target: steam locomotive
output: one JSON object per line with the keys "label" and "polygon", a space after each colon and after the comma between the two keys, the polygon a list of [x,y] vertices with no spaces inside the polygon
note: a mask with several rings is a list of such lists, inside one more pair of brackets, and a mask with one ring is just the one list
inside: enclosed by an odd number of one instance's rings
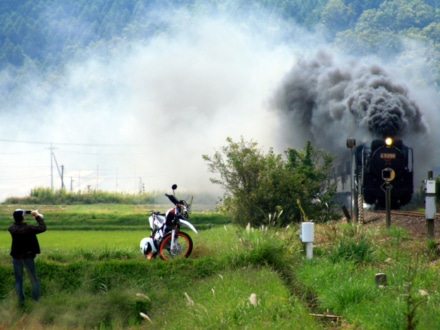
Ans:
{"label": "steam locomotive", "polygon": [[383,139],[376,139],[371,142],[371,145],[363,144],[355,147],[355,140],[347,139],[347,147],[353,148],[353,166],[354,190],[357,200],[360,196],[364,203],[372,205],[377,209],[386,209],[387,189],[389,189],[388,201],[391,209],[397,209],[411,202],[413,191],[413,149],[403,144],[402,140],[387,137]]}

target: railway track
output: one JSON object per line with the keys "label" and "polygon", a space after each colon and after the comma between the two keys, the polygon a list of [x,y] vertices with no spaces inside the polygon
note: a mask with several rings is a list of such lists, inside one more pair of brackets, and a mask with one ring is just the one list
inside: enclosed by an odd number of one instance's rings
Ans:
{"label": "railway track", "polygon": [[[418,211],[398,210],[391,210],[391,216],[395,215],[396,216],[404,216],[418,218],[425,218],[425,213],[423,212]],[[377,210],[375,211],[370,211],[373,213],[386,215],[386,211],[384,210]],[[436,213],[436,215],[435,219],[440,219],[440,213]]]}
{"label": "railway track", "polygon": [[[440,238],[440,223],[437,222],[440,220],[440,213],[436,213],[436,217],[428,226],[428,222],[425,217],[425,212],[402,210],[392,210],[390,216],[391,214],[390,224],[393,226],[403,227],[412,233],[412,238],[425,238],[429,237]],[[363,225],[386,226],[386,210],[365,210],[365,216],[362,223]]]}
{"label": "railway track", "polygon": [[[367,224],[383,220],[386,218],[386,211],[384,210],[367,210],[369,211],[364,211],[364,213],[363,224]],[[421,212],[415,211],[409,211],[393,210],[390,212],[391,218],[401,218],[421,219],[425,217],[425,214]]]}

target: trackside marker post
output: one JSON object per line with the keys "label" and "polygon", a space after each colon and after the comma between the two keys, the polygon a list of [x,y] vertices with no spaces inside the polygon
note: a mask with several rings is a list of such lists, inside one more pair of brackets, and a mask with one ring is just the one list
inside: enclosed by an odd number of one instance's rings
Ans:
{"label": "trackside marker post", "polygon": [[434,226],[434,220],[436,216],[436,208],[435,199],[436,191],[435,187],[436,183],[433,179],[433,172],[429,170],[428,175],[428,180],[425,181],[425,194],[426,192],[425,201],[425,215],[427,227],[427,237],[433,240],[435,235]]}

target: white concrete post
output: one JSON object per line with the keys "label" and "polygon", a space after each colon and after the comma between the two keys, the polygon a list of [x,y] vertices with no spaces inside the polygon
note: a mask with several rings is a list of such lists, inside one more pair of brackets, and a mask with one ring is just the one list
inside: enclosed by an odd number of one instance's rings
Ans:
{"label": "white concrete post", "polygon": [[313,257],[313,252],[314,232],[314,223],[310,221],[306,222],[302,222],[301,224],[300,237],[303,243],[305,243],[306,255],[306,259],[312,259]]}

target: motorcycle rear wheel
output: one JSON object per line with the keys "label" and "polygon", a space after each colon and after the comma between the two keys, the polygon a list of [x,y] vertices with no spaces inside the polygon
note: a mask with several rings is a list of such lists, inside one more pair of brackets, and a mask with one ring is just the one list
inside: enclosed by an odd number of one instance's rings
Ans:
{"label": "motorcycle rear wheel", "polygon": [[193,248],[193,244],[192,240],[190,236],[184,232],[179,232],[175,234],[175,248],[171,250],[171,233],[167,234],[162,240],[159,245],[158,253],[161,259],[166,260],[174,259],[179,258],[187,258],[191,253]]}

